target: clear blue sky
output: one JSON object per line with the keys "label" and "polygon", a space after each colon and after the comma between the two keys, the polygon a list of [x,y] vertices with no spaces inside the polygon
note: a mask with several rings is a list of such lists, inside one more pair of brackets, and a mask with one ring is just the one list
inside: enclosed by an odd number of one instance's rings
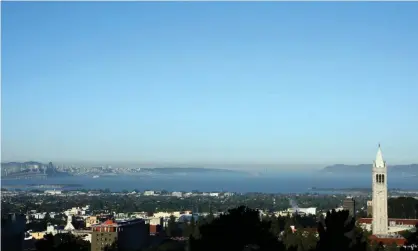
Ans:
{"label": "clear blue sky", "polygon": [[418,15],[418,3],[282,3],[278,2],[252,3],[197,3],[86,2],[22,3],[2,2],[2,160],[79,161],[117,161],[203,163],[304,163],[321,164],[344,163],[372,163],[380,141],[388,164],[418,162]]}

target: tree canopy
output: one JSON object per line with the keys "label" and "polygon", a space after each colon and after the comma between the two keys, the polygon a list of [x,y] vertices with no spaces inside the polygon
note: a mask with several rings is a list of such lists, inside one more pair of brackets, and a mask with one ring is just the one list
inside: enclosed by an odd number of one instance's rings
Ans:
{"label": "tree canopy", "polygon": [[271,222],[260,221],[259,212],[244,206],[229,210],[226,214],[222,215],[218,218],[213,219],[211,223],[200,226],[200,238],[196,239],[192,238],[190,241],[190,251],[218,250],[233,251],[240,251],[249,249],[266,250],[274,250],[278,251],[285,250],[277,238],[271,233]]}

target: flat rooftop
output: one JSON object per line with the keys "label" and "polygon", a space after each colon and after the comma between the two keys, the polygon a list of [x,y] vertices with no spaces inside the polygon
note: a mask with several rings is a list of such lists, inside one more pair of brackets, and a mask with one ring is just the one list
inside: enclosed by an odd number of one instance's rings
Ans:
{"label": "flat rooftop", "polygon": [[145,220],[143,219],[133,219],[131,220],[106,220],[105,222],[91,225],[92,228],[103,227],[120,227],[129,225],[136,224],[144,222],[145,224]]}

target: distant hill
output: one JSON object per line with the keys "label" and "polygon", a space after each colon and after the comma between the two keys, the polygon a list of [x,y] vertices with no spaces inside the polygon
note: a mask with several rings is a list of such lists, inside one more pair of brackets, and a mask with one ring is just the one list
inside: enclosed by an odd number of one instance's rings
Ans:
{"label": "distant hill", "polygon": [[[73,174],[68,172],[59,170],[51,163],[47,164],[42,163],[33,161],[29,161],[27,162],[13,162],[1,163],[1,170],[2,178],[16,178],[27,177],[27,178],[44,176],[51,177],[55,177],[68,176]],[[181,175],[194,174],[245,174],[245,172],[237,170],[233,170],[210,168],[182,167],[157,167],[153,168],[141,168],[140,173],[151,175],[174,175],[179,174]],[[96,174],[106,174],[108,170],[102,170]]]}
{"label": "distant hill", "polygon": [[[321,170],[322,172],[335,173],[351,173],[349,174],[357,173],[361,174],[362,173],[371,173],[372,171],[372,164],[347,165],[341,164],[334,164],[336,165],[328,166],[326,167]],[[396,173],[403,174],[401,173],[412,175],[418,175],[418,164],[412,164],[408,165],[388,165],[388,172],[391,173]]]}
{"label": "distant hill", "polygon": [[21,167],[29,165],[37,165],[41,167],[42,166],[46,166],[45,164],[38,162],[32,161],[28,161],[26,162],[7,162],[1,163],[1,167],[4,168],[17,167]]}

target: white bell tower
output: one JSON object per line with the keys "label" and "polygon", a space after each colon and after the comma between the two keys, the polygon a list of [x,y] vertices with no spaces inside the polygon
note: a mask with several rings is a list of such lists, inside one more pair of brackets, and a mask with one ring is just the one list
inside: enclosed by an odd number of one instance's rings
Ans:
{"label": "white bell tower", "polygon": [[67,224],[64,229],[64,230],[68,231],[72,231],[75,230],[74,226],[72,224],[72,217],[70,214],[67,219]]}
{"label": "white bell tower", "polygon": [[373,182],[372,189],[373,216],[372,223],[372,233],[375,235],[388,235],[388,204],[387,200],[388,196],[387,191],[387,168],[386,163],[383,159],[382,151],[381,151],[380,144],[377,152],[376,159],[373,164],[373,174],[372,178]]}

